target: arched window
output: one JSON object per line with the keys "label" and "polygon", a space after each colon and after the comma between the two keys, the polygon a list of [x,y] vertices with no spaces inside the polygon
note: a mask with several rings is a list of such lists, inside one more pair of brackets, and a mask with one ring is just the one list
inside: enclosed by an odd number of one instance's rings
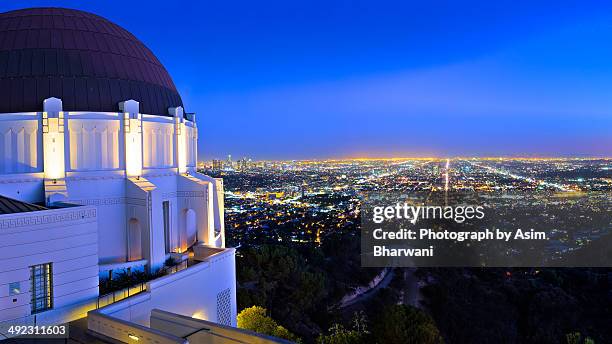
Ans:
{"label": "arched window", "polygon": [[196,212],[192,209],[186,209],[184,213],[185,219],[184,224],[185,222],[185,228],[186,240],[187,248],[191,246],[196,242],[197,230],[197,221]]}
{"label": "arched window", "polygon": [[131,218],[128,222],[128,261],[134,261],[142,259],[142,233],[141,226],[139,220],[135,218]]}

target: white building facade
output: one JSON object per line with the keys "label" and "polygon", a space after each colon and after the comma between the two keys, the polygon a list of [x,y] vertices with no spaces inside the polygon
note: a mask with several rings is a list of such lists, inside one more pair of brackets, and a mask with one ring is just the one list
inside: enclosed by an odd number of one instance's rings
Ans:
{"label": "white building facade", "polygon": [[[223,182],[196,172],[198,131],[194,114],[186,114],[172,81],[152,53],[128,32],[103,18],[79,11],[62,9],[28,9],[0,14],[0,58],[0,92],[8,90],[0,99],[10,105],[0,106],[0,191],[4,204],[0,206],[0,324],[41,324],[62,323],[86,316],[87,312],[99,307],[101,281],[140,271],[152,274],[183,261],[185,269],[148,282],[144,292],[137,296],[142,302],[137,311],[121,315],[122,306],[108,311],[125,320],[148,325],[148,313],[155,308],[233,326],[236,322],[236,291],[234,249],[225,249]],[[34,44],[27,40],[37,31]]]}

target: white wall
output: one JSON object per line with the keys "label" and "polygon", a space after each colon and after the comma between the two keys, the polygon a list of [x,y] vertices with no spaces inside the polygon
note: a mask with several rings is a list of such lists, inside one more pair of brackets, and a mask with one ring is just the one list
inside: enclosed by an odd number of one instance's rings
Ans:
{"label": "white wall", "polygon": [[38,202],[43,201],[44,197],[42,177],[43,165],[42,145],[41,118],[40,113],[20,113],[18,114],[1,114],[0,119],[0,161],[0,194],[9,197],[29,202]]}
{"label": "white wall", "polygon": [[214,236],[210,237],[212,241],[206,243],[219,247],[225,247],[225,236],[224,213],[224,189],[223,180],[220,178],[214,178],[195,172],[197,173],[193,173],[193,177],[205,182],[211,183],[212,187],[211,193],[212,195],[212,200],[209,204],[209,213],[212,218],[212,225],[214,229]]}
{"label": "white wall", "polygon": [[185,127],[186,132],[186,136],[187,164],[188,167],[196,167],[197,163],[197,138],[198,140],[197,132],[197,128],[188,123]]}
{"label": "white wall", "polygon": [[41,173],[17,174],[0,175],[0,194],[7,197],[32,203],[43,202],[44,198],[43,174]]}
{"label": "white wall", "polygon": [[[46,313],[52,313],[56,310],[77,303],[96,298],[98,294],[98,257],[97,212],[95,207],[89,206],[70,207],[14,214],[0,215],[0,322],[29,316],[31,311],[30,298],[30,266],[39,264],[52,263],[53,279],[53,310],[40,313],[40,317],[44,318]],[[18,295],[10,296],[8,285],[13,282],[20,282],[21,291]]]}
{"label": "white wall", "polygon": [[41,143],[42,133],[40,129],[40,117],[35,113],[25,113],[23,114],[3,114],[0,118],[0,157],[0,174],[25,173],[42,171],[42,148]]}
{"label": "white wall", "polygon": [[137,202],[126,197],[126,180],[121,173],[107,172],[103,174],[83,173],[68,173],[66,183],[70,202],[79,204],[95,206],[98,210],[98,218],[100,231],[98,232],[99,252],[100,264],[125,261],[127,254],[127,234],[126,203]]}
{"label": "white wall", "polygon": [[69,133],[69,143],[70,149],[68,153],[70,170],[75,171],[118,169],[120,161],[119,136],[121,122],[117,119],[113,120],[91,119],[74,119],[70,118],[68,121]]}
{"label": "white wall", "polygon": [[155,280],[148,283],[146,292],[100,309],[101,313],[149,327],[151,309],[155,308],[187,316],[197,317],[214,322],[218,322],[221,316],[218,311],[224,312],[224,306],[222,302],[219,309],[217,300],[219,296],[223,300],[223,293],[229,289],[229,303],[227,304],[231,326],[236,326],[236,306],[235,263],[235,249],[226,249],[205,261],[173,274]]}
{"label": "white wall", "polygon": [[103,342],[107,342],[110,337],[117,342],[124,343],[141,342],[147,344],[188,344],[189,342],[183,338],[171,335],[157,330],[132,323],[96,312],[91,312],[88,314],[87,325],[90,335],[99,336]]}
{"label": "white wall", "polygon": [[[214,207],[213,190],[214,186],[212,182],[201,180],[193,176],[179,176],[178,193],[177,201],[179,212],[182,215],[188,210],[194,210],[196,219],[197,240],[209,245],[214,245],[214,218],[213,211]],[[179,226],[186,226],[183,222],[185,220],[184,216],[181,216]]]}
{"label": "white wall", "polygon": [[143,134],[143,168],[164,168],[177,166],[174,156],[174,124],[171,122],[160,122],[143,120],[142,126]]}

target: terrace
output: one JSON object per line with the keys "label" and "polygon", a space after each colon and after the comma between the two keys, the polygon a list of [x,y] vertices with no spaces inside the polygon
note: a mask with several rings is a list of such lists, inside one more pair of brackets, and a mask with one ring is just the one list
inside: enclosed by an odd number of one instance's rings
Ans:
{"label": "terrace", "polygon": [[97,298],[95,309],[99,309],[109,305],[140,293],[146,291],[148,282],[164,276],[171,275],[184,270],[201,262],[205,262],[212,257],[227,250],[228,249],[208,246],[203,244],[195,244],[186,252],[182,254],[186,259],[170,263],[154,273],[147,274],[143,272],[125,273],[112,284],[108,280],[101,283],[100,288],[101,295]]}

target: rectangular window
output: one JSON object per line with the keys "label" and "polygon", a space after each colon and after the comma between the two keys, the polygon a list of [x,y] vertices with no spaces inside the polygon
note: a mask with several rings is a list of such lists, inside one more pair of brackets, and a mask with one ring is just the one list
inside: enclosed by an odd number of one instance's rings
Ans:
{"label": "rectangular window", "polygon": [[170,230],[171,232],[170,223],[170,202],[168,201],[163,201],[162,205],[163,211],[163,222],[164,228],[165,248],[165,252],[167,253],[171,253],[172,251],[171,235]]}
{"label": "rectangular window", "polygon": [[32,299],[31,303],[32,307],[32,313],[37,313],[52,308],[52,263],[48,263],[44,264],[36,265],[30,267],[31,273],[31,293]]}

